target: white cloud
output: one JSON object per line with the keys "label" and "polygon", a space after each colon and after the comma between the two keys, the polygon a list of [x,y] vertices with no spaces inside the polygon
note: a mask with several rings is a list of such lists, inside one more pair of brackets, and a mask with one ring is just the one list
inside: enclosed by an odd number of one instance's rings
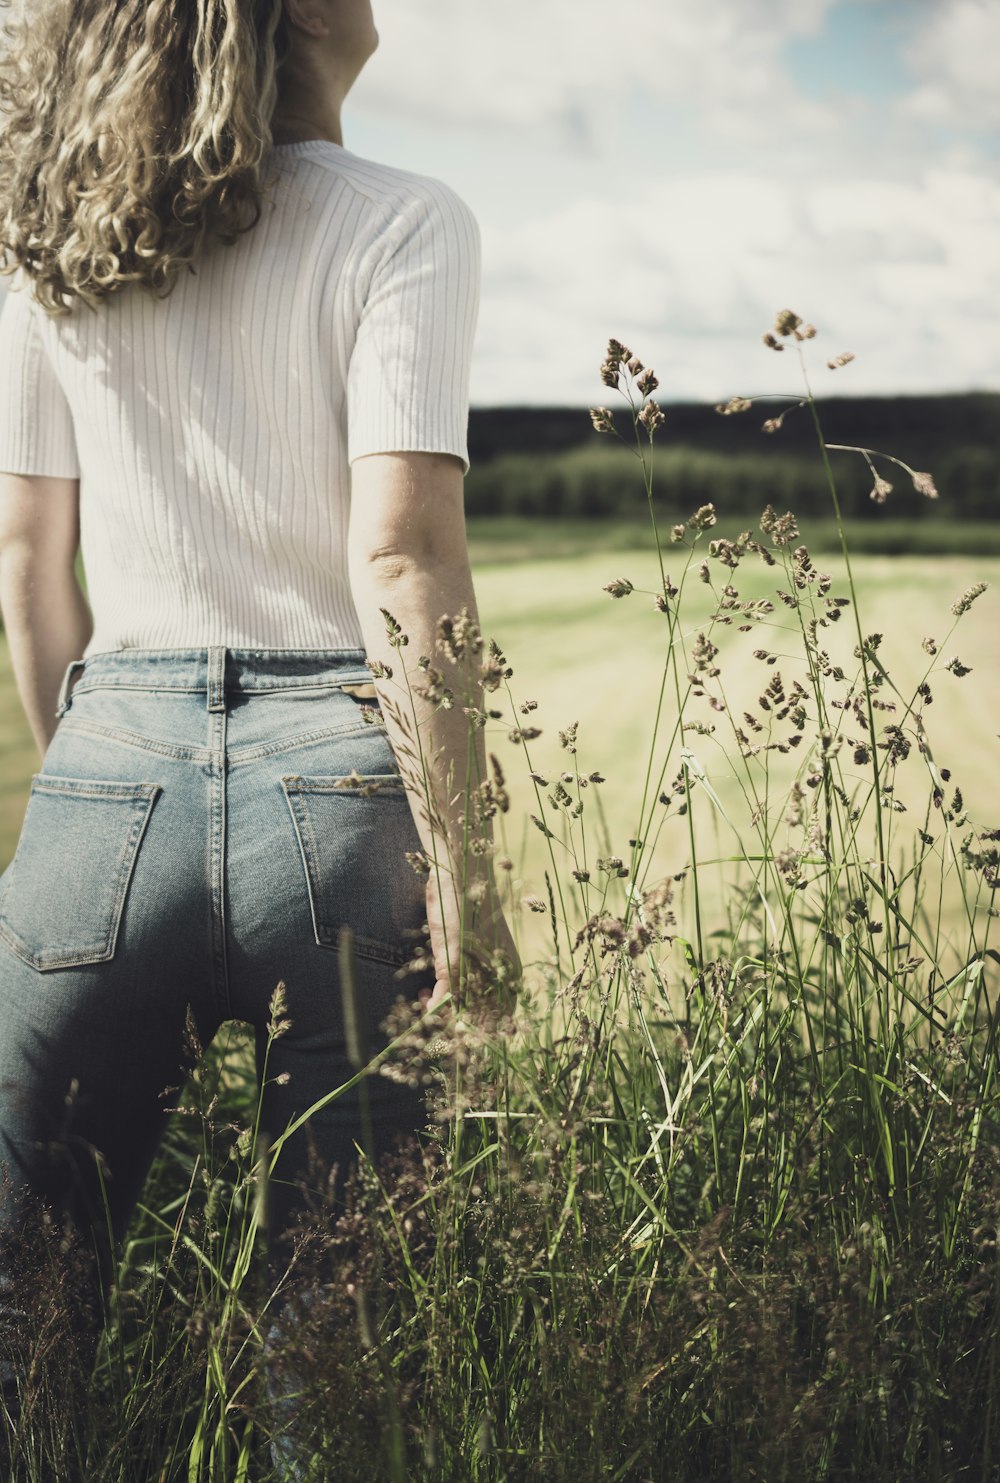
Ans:
{"label": "white cloud", "polygon": [[516,130],[559,127],[581,112],[601,125],[633,92],[646,90],[664,100],[694,100],[717,107],[722,125],[730,114],[748,125],[759,107],[766,107],[780,78],[779,49],[791,35],[814,35],[835,0],[699,0],[696,6],[677,0],[636,0],[613,12],[603,0],[574,0],[571,5],[544,0],[507,0],[503,6],[483,6],[472,0],[439,0],[433,7],[413,5],[412,0],[382,0],[375,5],[382,45],[359,89],[369,108],[471,127],[507,126]]}
{"label": "white cloud", "polygon": [[1000,91],[997,86],[997,73],[1000,62],[1000,7],[995,0],[939,0],[921,11],[922,23],[905,56],[919,83],[905,102],[904,109],[917,118],[961,128],[995,128],[1000,122]]}
{"label": "white cloud", "polygon": [[656,364],[666,396],[715,399],[737,390],[796,389],[794,366],[762,349],[759,336],[779,306],[789,305],[821,325],[820,374],[827,386],[826,355],[851,348],[858,360],[836,376],[836,389],[880,392],[1000,386],[1000,185],[975,135],[944,141],[928,132],[928,122],[960,121],[970,98],[983,119],[999,109],[990,66],[1000,51],[1000,5],[973,0],[914,0],[897,44],[916,81],[910,95],[853,93],[847,64],[820,98],[806,97],[789,71],[785,48],[796,37],[821,41],[834,9],[847,24],[858,0],[637,0],[614,12],[597,0],[562,5],[510,0],[500,9],[460,0],[415,7],[410,0],[375,0],[382,45],[352,100],[352,121],[382,129],[379,156],[449,179],[475,208],[484,232],[484,285],[473,387],[474,401],[593,401],[602,395],[596,372],[608,334],[618,335]]}
{"label": "white cloud", "polygon": [[666,396],[714,399],[738,390],[798,387],[796,367],[762,350],[759,337],[779,307],[789,305],[821,326],[820,361],[845,348],[857,352],[857,363],[837,377],[837,390],[886,392],[940,387],[1000,386],[1000,187],[984,188],[979,178],[932,171],[916,183],[887,183],[878,179],[819,182],[793,190],[769,178],[720,173],[652,181],[620,216],[606,197],[584,199],[487,236],[476,392],[478,401],[551,400],[553,386],[569,401],[598,397],[596,370],[608,334],[625,339],[646,359],[655,360]]}

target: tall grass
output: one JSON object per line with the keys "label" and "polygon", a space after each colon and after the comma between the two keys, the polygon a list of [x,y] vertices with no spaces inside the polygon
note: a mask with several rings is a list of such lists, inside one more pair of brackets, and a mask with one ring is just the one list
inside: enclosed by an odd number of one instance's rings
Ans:
{"label": "tall grass", "polygon": [[[259,1223],[280,1149],[259,1144],[249,1046],[239,1030],[201,1051],[121,1260],[114,1302],[83,1408],[71,1348],[73,1289],[23,1283],[27,1322],[9,1321],[2,1339],[24,1382],[14,1477],[68,1476],[76,1457],[86,1479],[222,1479],[294,1477],[437,1480],[835,1480],[988,1479],[1000,1469],[997,1223],[1000,1177],[994,928],[1000,834],[935,752],[933,718],[954,684],[970,684],[952,637],[982,592],[956,593],[952,612],[898,617],[927,660],[917,687],[898,689],[858,608],[832,460],[803,358],[809,329],[785,310],[770,337],[802,358],[803,393],[843,550],[844,590],[814,565],[791,514],[764,510],[757,530],[720,534],[711,504],[667,531],[656,524],[654,440],[663,435],[653,373],[613,340],[601,376],[626,402],[660,575],[653,591],[609,579],[609,634],[617,602],[648,603],[648,730],[622,764],[635,778],[634,832],[607,847],[597,774],[573,723],[548,736],[516,689],[517,661],[486,643],[475,694],[450,693],[456,626],[477,646],[473,624],[442,625],[440,653],[391,676],[404,714],[415,684],[433,684],[496,739],[488,777],[468,778],[469,827],[494,844],[512,922],[545,921],[547,950],[527,961],[515,1024],[499,1030],[477,1011],[490,995],[489,965],[465,960],[452,1005],[432,1015],[401,998],[386,1025],[390,1047],[356,1073],[393,1075],[425,1088],[429,1121],[423,1142],[354,1171],[342,1213],[317,1202],[286,1279],[282,1338],[270,1361],[292,1401],[269,1409],[260,1376],[276,1298],[264,1286]],[[517,896],[503,754],[529,771],[548,862],[545,896]],[[743,598],[738,584],[749,563],[767,568],[774,592]],[[669,830],[676,868],[654,876],[650,861]],[[733,629],[745,650],[724,673],[719,637]],[[692,589],[711,598],[708,621],[689,624]],[[275,995],[270,1036],[283,1034],[281,993]]]}

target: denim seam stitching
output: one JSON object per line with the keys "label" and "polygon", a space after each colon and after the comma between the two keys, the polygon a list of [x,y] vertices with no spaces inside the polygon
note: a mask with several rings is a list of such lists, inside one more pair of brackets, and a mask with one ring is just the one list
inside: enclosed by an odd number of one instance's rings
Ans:
{"label": "denim seam stitching", "polygon": [[149,796],[149,790],[161,785],[146,783],[116,783],[99,779],[73,779],[56,774],[38,773],[32,781],[32,792],[63,796],[117,800],[122,801],[144,799]]}
{"label": "denim seam stitching", "polygon": [[[79,719],[63,721],[60,730],[67,732],[103,736],[127,746],[154,752],[177,759],[203,763],[211,762],[213,755],[211,749],[192,746],[182,746],[147,738],[120,728],[104,727],[97,723]],[[229,766],[235,766],[299,747],[313,745],[333,737],[361,736],[373,731],[371,723],[353,721],[330,727],[302,733],[279,741],[255,744],[245,748],[236,748],[228,751]]]}
{"label": "denim seam stitching", "polygon": [[334,737],[348,737],[369,734],[373,729],[369,723],[343,722],[337,726],[304,733],[277,741],[257,744],[244,748],[234,748],[227,753],[231,767],[301,747],[314,745]]}
{"label": "denim seam stitching", "polygon": [[390,773],[388,774],[362,774],[363,784],[375,782],[380,785],[366,794],[362,790],[362,785],[344,785],[334,781],[321,781],[295,775],[298,780],[294,786],[300,791],[323,794],[333,793],[353,797],[369,797],[383,792],[390,796],[404,796],[400,774]]}
{"label": "denim seam stitching", "polygon": [[209,711],[211,736],[218,739],[218,745],[212,748],[209,775],[209,888],[211,909],[213,976],[217,1004],[223,1019],[232,1017],[231,992],[228,972],[226,902],[226,825],[227,803],[227,712],[224,708]]}
{"label": "denim seam stitching", "polygon": [[206,686],[164,685],[147,685],[115,680],[96,680],[90,684],[79,682],[73,686],[72,696],[109,689],[117,689],[150,693],[205,694]]}
{"label": "denim seam stitching", "polygon": [[[314,933],[314,940],[319,945],[323,945],[317,907],[318,892],[313,873],[313,862],[315,855],[315,839],[308,816],[301,807],[298,791],[282,777],[281,784],[290,811],[304,869]],[[313,850],[313,854],[306,848],[305,837],[308,833]]]}
{"label": "denim seam stitching", "polygon": [[118,728],[106,727],[79,718],[62,722],[60,730],[75,733],[99,735],[137,749],[151,751],[177,759],[203,763],[211,760],[212,754],[210,749],[193,746],[182,746],[156,740]]}

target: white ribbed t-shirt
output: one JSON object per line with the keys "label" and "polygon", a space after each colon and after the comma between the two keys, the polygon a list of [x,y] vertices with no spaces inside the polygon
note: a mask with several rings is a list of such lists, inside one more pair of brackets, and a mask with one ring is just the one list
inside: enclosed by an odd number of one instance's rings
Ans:
{"label": "white ribbed t-shirt", "polygon": [[436,180],[364,159],[329,141],[311,140],[276,146],[270,158],[280,175],[257,224],[230,246],[214,241],[163,300],[132,284],[92,309],[77,299],[70,316],[51,317],[32,299],[22,269],[12,276],[0,318],[0,471],[79,478],[82,555],[95,627],[84,654],[125,648],[240,647],[315,649],[365,646],[347,575],[350,463],[368,453],[400,451],[447,452],[460,457],[466,470],[470,363],[479,303],[480,239],[475,216],[450,187]]}

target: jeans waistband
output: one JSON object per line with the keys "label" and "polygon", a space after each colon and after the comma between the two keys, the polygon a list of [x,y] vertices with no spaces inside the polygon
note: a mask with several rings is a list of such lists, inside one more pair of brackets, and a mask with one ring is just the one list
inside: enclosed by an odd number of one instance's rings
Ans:
{"label": "jeans waistband", "polygon": [[272,691],[289,688],[334,688],[347,683],[364,683],[373,679],[363,648],[300,649],[282,648],[257,649],[220,646],[201,646],[188,648],[158,649],[137,648],[98,652],[70,662],[64,674],[56,709],[57,718],[67,710],[71,692],[100,688],[121,688],[155,692],[206,693],[209,709],[224,708],[225,694]]}

